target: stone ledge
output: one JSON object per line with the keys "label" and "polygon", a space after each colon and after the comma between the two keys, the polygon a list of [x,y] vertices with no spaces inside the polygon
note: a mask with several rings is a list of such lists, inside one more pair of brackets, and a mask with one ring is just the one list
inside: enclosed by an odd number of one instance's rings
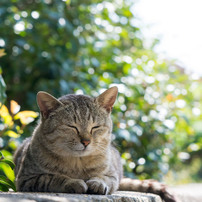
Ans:
{"label": "stone ledge", "polygon": [[117,192],[111,195],[96,195],[76,194],[72,194],[52,193],[22,193],[16,192],[0,193],[0,202],[85,202],[89,201],[96,202],[109,202],[107,201],[114,202],[162,202],[161,198],[158,195],[146,193],[133,192],[125,191],[117,191]]}
{"label": "stone ledge", "polygon": [[[74,194],[52,193],[32,193],[10,192],[0,192],[0,202],[88,202],[110,202],[147,202],[162,202],[160,196],[153,194],[147,193],[143,193],[128,191],[118,191],[111,195],[96,195],[78,194]],[[202,202],[202,184],[187,184],[189,185],[184,185],[172,187],[171,186],[168,190],[175,195],[179,202]]]}

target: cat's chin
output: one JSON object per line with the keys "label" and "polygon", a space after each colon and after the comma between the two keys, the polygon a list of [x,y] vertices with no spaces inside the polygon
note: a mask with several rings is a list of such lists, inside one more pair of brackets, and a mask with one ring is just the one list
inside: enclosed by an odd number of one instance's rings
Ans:
{"label": "cat's chin", "polygon": [[90,155],[91,153],[89,150],[85,149],[81,150],[72,150],[68,151],[68,156],[77,157],[81,157]]}

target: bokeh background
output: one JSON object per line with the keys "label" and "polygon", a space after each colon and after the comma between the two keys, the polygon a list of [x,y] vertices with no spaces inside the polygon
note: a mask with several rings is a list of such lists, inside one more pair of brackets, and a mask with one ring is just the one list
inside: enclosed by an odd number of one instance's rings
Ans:
{"label": "bokeh background", "polygon": [[[1,67],[0,88],[0,100],[2,104],[0,111],[0,148],[3,155],[8,159],[12,160],[12,156],[17,147],[26,137],[30,136],[38,120],[38,108],[36,102],[36,93],[41,90],[46,91],[57,97],[68,93],[85,94],[96,96],[115,84],[119,89],[119,95],[112,114],[114,125],[113,133],[116,145],[122,155],[125,175],[129,177],[143,179],[153,178],[171,184],[178,184],[202,181],[202,164],[201,160],[202,152],[202,105],[201,100],[202,80],[199,75],[186,70],[175,58],[167,57],[156,51],[160,42],[159,38],[154,37],[148,41],[143,32],[142,21],[136,14],[136,1],[130,0],[111,0],[107,1],[89,0],[0,0],[0,63]],[[4,175],[13,181],[14,177],[12,170],[4,163],[0,163],[0,174]]]}

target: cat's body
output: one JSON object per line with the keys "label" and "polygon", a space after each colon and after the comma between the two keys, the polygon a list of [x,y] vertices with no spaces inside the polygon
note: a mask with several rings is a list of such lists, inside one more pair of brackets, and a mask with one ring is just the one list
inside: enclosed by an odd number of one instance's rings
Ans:
{"label": "cat's body", "polygon": [[166,192],[163,185],[156,190],[149,180],[142,183],[138,180],[131,181],[126,179],[121,182],[122,176],[122,167],[119,153],[112,144],[111,136],[112,126],[112,122],[110,116],[111,110],[117,95],[117,88],[113,87],[106,91],[96,98],[92,98],[84,95],[68,95],[57,99],[44,92],[38,93],[37,99],[41,114],[41,120],[34,132],[31,138],[27,139],[17,151],[15,155],[16,170],[15,168],[17,191],[53,192],[78,193],[103,194],[110,194],[114,192],[119,188],[126,190],[130,189],[138,191],[150,191],[161,194],[166,199],[165,195],[171,201],[175,200]]}

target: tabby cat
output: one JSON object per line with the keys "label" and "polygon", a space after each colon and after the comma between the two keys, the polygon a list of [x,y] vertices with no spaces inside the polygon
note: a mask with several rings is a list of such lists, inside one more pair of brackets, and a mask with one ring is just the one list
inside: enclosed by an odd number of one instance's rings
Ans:
{"label": "tabby cat", "polygon": [[25,140],[22,145],[17,151],[14,158],[16,169],[15,168],[17,190],[24,192],[55,192],[72,193],[107,194],[111,194],[117,190],[130,190],[157,193],[167,201],[176,201],[166,190],[165,186],[157,182],[149,180],[142,181],[123,178],[121,161],[119,153],[112,144],[112,121],[110,117],[113,105],[116,99],[118,91],[117,87],[112,87],[100,95],[96,98],[83,95],[66,95],[58,99],[45,92],[39,92],[37,95],[37,101],[41,114],[41,118],[40,122],[34,131],[32,137]]}

